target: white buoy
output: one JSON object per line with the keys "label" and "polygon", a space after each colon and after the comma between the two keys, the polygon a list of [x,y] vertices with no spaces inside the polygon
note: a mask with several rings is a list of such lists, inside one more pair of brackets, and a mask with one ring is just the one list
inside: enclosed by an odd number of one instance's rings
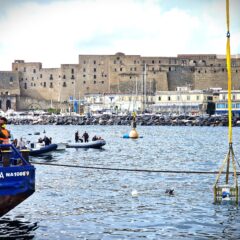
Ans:
{"label": "white buoy", "polygon": [[138,197],[138,195],[139,195],[137,190],[134,189],[134,191],[133,189],[131,193],[132,197]]}

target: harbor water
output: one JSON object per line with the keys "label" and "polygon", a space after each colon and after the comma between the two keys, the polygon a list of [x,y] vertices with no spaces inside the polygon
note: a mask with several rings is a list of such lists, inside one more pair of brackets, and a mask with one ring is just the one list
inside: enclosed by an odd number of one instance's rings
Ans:
{"label": "harbor water", "polygon": [[[213,185],[217,175],[205,174],[181,174],[131,171],[102,170],[87,168],[72,168],[57,166],[36,165],[36,192],[29,198],[6,215],[0,219],[0,238],[39,239],[60,239],[64,240],[83,239],[239,239],[240,233],[240,211],[235,205],[213,205]],[[141,169],[154,170],[217,171],[222,163],[228,149],[227,127],[187,127],[141,126],[137,128],[139,135],[144,137],[136,140],[122,138],[123,134],[130,132],[130,126],[45,126],[18,126],[10,125],[9,128],[16,139],[22,137],[26,140],[36,141],[40,137],[46,135],[52,138],[54,143],[74,141],[74,134],[77,129],[81,136],[86,129],[91,138],[95,134],[105,139],[107,143],[102,149],[67,149],[63,152],[55,152],[48,156],[37,158],[32,158],[32,161],[53,164],[65,164],[90,167],[103,167],[121,169]],[[238,127],[233,129],[234,148],[237,160],[240,159],[240,131]],[[164,192],[169,188],[174,189],[174,195],[170,196]],[[40,136],[32,134],[40,131]]]}

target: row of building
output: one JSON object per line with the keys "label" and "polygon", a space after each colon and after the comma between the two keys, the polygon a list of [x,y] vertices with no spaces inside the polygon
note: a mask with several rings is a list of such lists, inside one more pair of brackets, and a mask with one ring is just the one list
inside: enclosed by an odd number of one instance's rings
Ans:
{"label": "row of building", "polygon": [[[107,111],[113,113],[139,111],[139,112],[148,111],[164,114],[203,114],[207,113],[216,114],[226,114],[228,109],[228,91],[220,89],[200,90],[191,90],[187,87],[178,87],[176,91],[158,91],[155,95],[151,95],[107,94],[91,94],[85,95],[84,100],[80,104],[84,105],[87,112],[105,112]],[[232,90],[232,109],[235,114],[240,114],[240,90]]]}

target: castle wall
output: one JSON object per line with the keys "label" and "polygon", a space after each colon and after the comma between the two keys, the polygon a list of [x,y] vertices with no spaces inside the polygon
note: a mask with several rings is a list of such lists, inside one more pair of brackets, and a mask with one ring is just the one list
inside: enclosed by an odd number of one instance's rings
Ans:
{"label": "castle wall", "polygon": [[[16,60],[12,65],[12,71],[6,72],[0,72],[0,94],[19,94],[23,97],[35,98],[39,100],[44,100],[60,102],[68,102],[70,97],[78,99],[83,97],[86,94],[100,93],[141,94],[146,85],[146,93],[153,94],[157,91],[175,90],[178,86],[190,86],[194,89],[220,88],[227,89],[226,59],[213,54],[199,54],[185,55],[181,54],[176,57],[143,57],[139,55],[126,55],[120,52],[113,55],[79,55],[79,62],[76,64],[63,64],[58,68],[42,68],[42,64],[38,62],[31,62],[26,63],[22,60]],[[240,89],[240,77],[239,72],[240,62],[240,58],[232,58],[232,71],[233,89]]]}
{"label": "castle wall", "polygon": [[15,94],[18,95],[20,94],[19,81],[19,75],[17,72],[7,71],[1,71],[0,74],[0,95],[6,94],[7,95]]}

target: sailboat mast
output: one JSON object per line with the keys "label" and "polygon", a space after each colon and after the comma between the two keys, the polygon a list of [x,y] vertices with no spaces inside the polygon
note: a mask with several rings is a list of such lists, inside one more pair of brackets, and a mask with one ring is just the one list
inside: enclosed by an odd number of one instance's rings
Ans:
{"label": "sailboat mast", "polygon": [[145,62],[143,69],[143,79],[142,94],[143,94],[142,97],[143,102],[142,103],[143,107],[142,105],[142,111],[145,111],[146,103],[146,68],[147,66]]}

